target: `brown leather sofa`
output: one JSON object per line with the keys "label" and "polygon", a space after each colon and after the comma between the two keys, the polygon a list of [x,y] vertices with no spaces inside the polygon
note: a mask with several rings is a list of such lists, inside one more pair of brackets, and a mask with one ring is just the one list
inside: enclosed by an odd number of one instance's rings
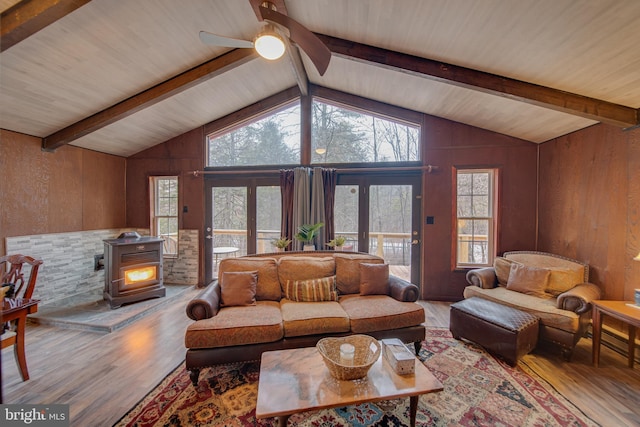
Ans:
{"label": "brown leather sofa", "polygon": [[[479,297],[533,314],[539,319],[539,344],[560,348],[565,359],[569,360],[577,343],[586,333],[591,317],[591,301],[600,298],[601,291],[595,284],[589,283],[589,266],[579,261],[548,253],[531,251],[506,252],[502,257],[497,257],[492,267],[470,270],[466,277],[470,285],[464,289],[464,298]],[[524,265],[529,271],[523,275],[516,274]],[[532,280],[527,274],[537,275],[539,279]]]}
{"label": "brown leather sofa", "polygon": [[[325,251],[275,253],[223,259],[219,265],[218,279],[187,305],[187,315],[195,321],[188,326],[185,334],[186,362],[193,384],[197,384],[200,370],[205,367],[228,362],[259,360],[262,352],[266,351],[313,346],[323,337],[356,334],[368,334],[378,339],[398,338],[407,343],[414,342],[416,354],[425,335],[425,310],[415,302],[419,296],[418,287],[390,274],[386,291],[365,295],[365,276],[370,278],[371,264],[384,264],[383,258],[363,253]],[[230,276],[232,272],[251,272],[257,275],[255,290],[255,305],[223,306],[221,300]],[[337,301],[298,301],[288,298],[291,284],[336,277]]]}

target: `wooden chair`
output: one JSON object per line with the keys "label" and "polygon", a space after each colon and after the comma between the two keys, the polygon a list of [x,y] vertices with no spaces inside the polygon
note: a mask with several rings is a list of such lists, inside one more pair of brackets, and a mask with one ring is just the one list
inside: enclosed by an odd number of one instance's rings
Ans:
{"label": "wooden chair", "polygon": [[[14,284],[14,291],[11,299],[31,299],[35,286],[39,267],[44,261],[20,254],[0,257],[0,271],[4,271],[0,276],[2,285],[9,284]],[[18,332],[18,328],[25,326],[17,323],[21,320],[14,320],[2,324],[1,349],[14,345],[14,354],[22,377],[25,381],[29,379],[24,351],[24,337]],[[25,263],[31,267],[27,280],[25,280],[23,269]]]}

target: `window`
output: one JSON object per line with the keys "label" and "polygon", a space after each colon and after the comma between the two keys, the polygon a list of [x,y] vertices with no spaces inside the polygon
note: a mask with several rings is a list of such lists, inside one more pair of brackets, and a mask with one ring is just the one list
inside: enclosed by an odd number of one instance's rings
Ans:
{"label": "window", "polygon": [[420,161],[419,149],[420,131],[419,126],[379,117],[369,113],[365,113],[343,108],[323,102],[314,99],[312,109],[312,163],[364,163]]}
{"label": "window", "polygon": [[163,251],[163,255],[167,257],[177,257],[178,253],[178,177],[174,176],[167,176],[163,177],[150,177],[151,201],[151,235],[160,237],[164,239]]}
{"label": "window", "polygon": [[226,129],[208,136],[207,141],[208,156],[207,161],[207,166],[214,167],[221,167],[298,164],[300,160],[300,107],[298,102],[293,105],[289,104],[282,109],[269,113],[233,129]]}
{"label": "window", "polygon": [[456,247],[457,267],[487,266],[492,264],[494,256],[495,228],[494,208],[495,182],[496,171],[492,169],[476,170],[456,170],[457,191],[456,195],[457,215],[457,243]]}

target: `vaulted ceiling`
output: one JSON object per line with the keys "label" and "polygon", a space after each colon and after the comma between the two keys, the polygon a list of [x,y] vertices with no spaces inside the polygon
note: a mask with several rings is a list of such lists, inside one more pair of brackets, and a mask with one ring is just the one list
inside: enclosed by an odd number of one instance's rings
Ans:
{"label": "vaulted ceiling", "polygon": [[287,55],[276,61],[263,60],[251,50],[207,46],[197,38],[200,30],[250,41],[262,27],[249,0],[22,0],[0,0],[2,43],[0,58],[0,128],[43,138],[43,146],[52,149],[67,144],[126,157],[297,85],[303,81],[539,143],[602,122],[625,128],[640,124],[640,0],[283,0],[274,1],[283,12],[317,34],[333,52],[328,71],[321,77],[303,51],[301,55],[303,67],[296,69]]}

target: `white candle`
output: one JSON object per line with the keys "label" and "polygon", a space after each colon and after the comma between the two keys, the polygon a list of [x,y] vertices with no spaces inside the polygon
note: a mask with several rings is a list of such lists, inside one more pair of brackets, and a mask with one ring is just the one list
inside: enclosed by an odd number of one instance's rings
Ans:
{"label": "white candle", "polygon": [[341,359],[351,361],[353,361],[354,358],[355,348],[352,344],[347,343],[340,345],[340,353]]}

